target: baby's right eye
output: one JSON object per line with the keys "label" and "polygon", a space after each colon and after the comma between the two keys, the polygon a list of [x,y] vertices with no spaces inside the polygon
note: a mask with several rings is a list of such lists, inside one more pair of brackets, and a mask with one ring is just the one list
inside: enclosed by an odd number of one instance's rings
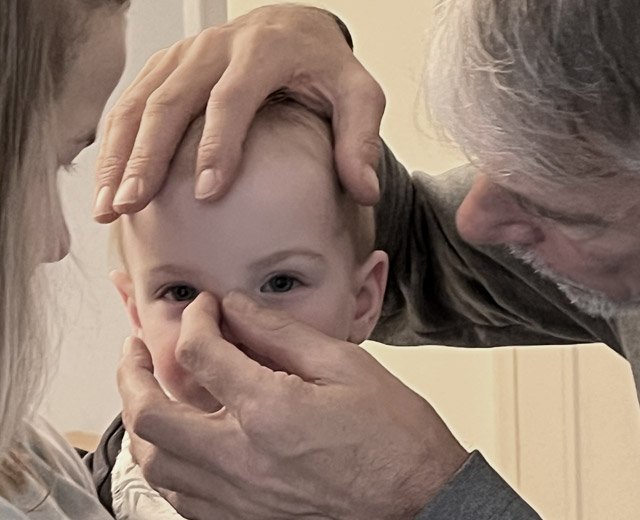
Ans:
{"label": "baby's right eye", "polygon": [[167,287],[161,296],[177,302],[191,301],[195,299],[199,293],[198,290],[188,285],[175,285],[173,286]]}

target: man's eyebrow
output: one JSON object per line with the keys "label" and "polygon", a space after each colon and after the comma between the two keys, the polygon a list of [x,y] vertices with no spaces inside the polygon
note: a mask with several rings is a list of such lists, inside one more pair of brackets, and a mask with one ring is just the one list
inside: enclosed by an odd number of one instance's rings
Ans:
{"label": "man's eyebrow", "polygon": [[569,213],[553,210],[537,204],[519,195],[514,193],[514,196],[518,204],[522,209],[531,214],[569,225],[588,225],[604,227],[611,223],[603,217],[589,213]]}
{"label": "man's eyebrow", "polygon": [[277,251],[262,258],[250,264],[250,269],[260,270],[264,269],[295,256],[303,256],[315,262],[324,262],[324,256],[317,252],[307,249],[301,248],[299,249],[290,249]]}

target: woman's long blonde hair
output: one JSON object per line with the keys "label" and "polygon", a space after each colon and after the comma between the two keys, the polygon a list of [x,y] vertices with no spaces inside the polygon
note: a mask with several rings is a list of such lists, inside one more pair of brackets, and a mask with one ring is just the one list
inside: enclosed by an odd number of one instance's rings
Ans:
{"label": "woman's long blonde hair", "polygon": [[0,0],[0,146],[0,426],[0,462],[17,446],[23,434],[25,421],[36,409],[47,381],[53,341],[47,341],[47,321],[40,284],[35,273],[43,234],[37,234],[36,223],[45,221],[55,201],[57,160],[55,146],[54,102],[62,90],[69,67],[84,36],[84,27],[91,8],[122,4],[125,0]]}

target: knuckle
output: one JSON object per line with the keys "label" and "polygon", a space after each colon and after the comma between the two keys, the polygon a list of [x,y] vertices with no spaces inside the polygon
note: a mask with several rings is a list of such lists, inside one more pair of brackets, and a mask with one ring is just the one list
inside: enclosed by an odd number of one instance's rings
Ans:
{"label": "knuckle", "polygon": [[138,462],[141,468],[143,474],[148,483],[155,487],[158,487],[162,485],[164,481],[164,466],[160,452],[157,448],[152,448],[146,452],[140,457],[138,458]]}
{"label": "knuckle", "polygon": [[99,186],[107,185],[112,186],[118,183],[121,178],[127,163],[127,158],[121,155],[113,154],[101,158],[96,171],[96,181]]}
{"label": "knuckle", "polygon": [[106,117],[106,125],[110,126],[117,122],[125,122],[125,123],[139,120],[144,109],[145,101],[135,96],[123,96],[108,113]]}
{"label": "knuckle", "polygon": [[177,55],[182,56],[186,51],[190,49],[192,45],[197,39],[198,35],[192,35],[194,36],[187,37],[175,43],[169,48],[169,52],[171,52]]}
{"label": "knuckle", "polygon": [[204,343],[200,338],[189,338],[178,341],[175,352],[175,358],[180,366],[190,369],[201,368],[206,364],[200,361],[200,352]]}
{"label": "knuckle", "polygon": [[204,29],[194,36],[191,42],[188,43],[200,48],[209,50],[212,48],[220,48],[220,40],[224,37],[222,36],[229,32],[228,28],[224,26],[212,26]]}
{"label": "knuckle", "polygon": [[159,50],[152,54],[150,58],[147,60],[146,65],[152,66],[152,67],[160,63],[167,53],[168,52],[168,48],[164,48]]}
{"label": "knuckle", "polygon": [[152,162],[160,159],[159,156],[151,153],[145,148],[141,146],[137,146],[132,152],[131,156],[127,162],[126,167],[129,172],[134,176],[139,171],[144,169]]}
{"label": "knuckle", "polygon": [[382,152],[382,145],[381,141],[377,136],[373,136],[367,135],[362,138],[361,143],[361,148],[363,157],[370,163],[376,163],[380,159]]}
{"label": "knuckle", "polygon": [[365,99],[367,104],[372,105],[379,110],[385,109],[386,101],[386,97],[380,84],[363,68],[360,65],[358,69],[359,73],[354,73],[350,87],[352,93],[362,99]]}
{"label": "knuckle", "polygon": [[386,106],[386,96],[382,88],[378,82],[371,76],[368,73],[364,81],[366,89],[369,94],[369,102],[380,110],[384,110]]}
{"label": "knuckle", "polygon": [[203,136],[198,148],[198,155],[201,160],[212,162],[221,167],[227,167],[231,164],[238,161],[242,151],[242,144],[231,141],[223,141],[222,136],[214,135],[203,135]]}
{"label": "knuckle", "polygon": [[167,108],[172,106],[176,101],[176,97],[174,94],[170,93],[163,89],[159,88],[154,91],[149,97],[146,104],[145,112],[156,109],[163,110]]}
{"label": "knuckle", "polygon": [[286,49],[290,49],[291,38],[291,34],[285,27],[285,25],[274,20],[273,19],[270,23],[254,26],[251,32],[251,37],[256,46],[261,49],[265,49],[270,46],[266,46],[261,42],[269,42],[269,45]]}
{"label": "knuckle", "polygon": [[243,103],[246,99],[253,88],[237,76],[229,74],[224,82],[219,83],[210,93],[208,102],[207,111],[214,111],[223,112],[233,110],[230,107],[237,103]]}
{"label": "knuckle", "polygon": [[144,115],[148,117],[165,116],[169,114],[173,117],[181,118],[186,122],[190,121],[194,114],[182,104],[180,102],[180,96],[175,93],[161,87],[151,94],[146,102],[144,109]]}
{"label": "knuckle", "polygon": [[210,156],[214,156],[222,150],[223,146],[221,140],[219,136],[203,136],[198,148],[198,153]]}
{"label": "knuckle", "polygon": [[148,438],[149,434],[157,429],[158,421],[158,415],[155,409],[151,409],[147,407],[134,405],[127,408],[122,412],[123,421],[129,431],[143,439]]}

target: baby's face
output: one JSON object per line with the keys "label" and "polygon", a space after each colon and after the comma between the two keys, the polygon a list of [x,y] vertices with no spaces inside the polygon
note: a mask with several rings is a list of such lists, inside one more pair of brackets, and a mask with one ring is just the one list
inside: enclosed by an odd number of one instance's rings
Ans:
{"label": "baby's face", "polygon": [[[360,326],[354,326],[361,311],[361,278],[365,277],[363,264],[357,263],[349,234],[339,227],[330,146],[310,130],[294,125],[271,127],[259,123],[252,129],[237,180],[228,195],[214,204],[194,200],[192,178],[183,171],[194,172],[194,147],[184,144],[185,153],[180,153],[174,162],[168,186],[146,209],[123,222],[122,241],[135,302],[133,321],[151,352],[157,378],[173,396],[206,410],[217,409],[217,404],[210,395],[186,374],[176,362],[174,354],[180,329],[182,310],[203,290],[220,298],[232,290],[241,290],[265,306],[286,311],[299,320],[335,338],[360,342],[366,338],[379,313],[379,301],[369,329],[364,335]],[[386,280],[386,257],[383,272]]]}

